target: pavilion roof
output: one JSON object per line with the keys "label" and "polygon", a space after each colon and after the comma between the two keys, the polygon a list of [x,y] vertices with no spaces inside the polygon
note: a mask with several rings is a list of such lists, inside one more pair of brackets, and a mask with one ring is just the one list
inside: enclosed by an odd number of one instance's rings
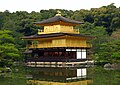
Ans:
{"label": "pavilion roof", "polygon": [[29,36],[25,36],[21,38],[24,39],[32,39],[43,38],[47,38],[56,37],[68,35],[69,36],[80,37],[89,38],[93,38],[93,36],[85,35],[79,34],[65,33],[59,32],[61,33],[57,33],[43,34],[37,34]]}
{"label": "pavilion roof", "polygon": [[33,23],[35,24],[39,24],[40,25],[53,23],[61,21],[66,23],[75,24],[82,24],[83,22],[73,20],[66,18],[62,16],[55,16],[53,17],[42,21],[36,22]]}

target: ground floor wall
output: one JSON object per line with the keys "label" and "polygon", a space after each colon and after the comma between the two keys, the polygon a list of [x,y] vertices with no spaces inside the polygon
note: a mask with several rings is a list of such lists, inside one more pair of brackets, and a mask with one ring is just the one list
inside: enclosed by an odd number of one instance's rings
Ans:
{"label": "ground floor wall", "polygon": [[35,61],[33,60],[40,61],[59,61],[70,60],[70,59],[74,60],[77,59],[75,60],[80,59],[87,59],[87,49],[83,48],[85,49],[53,49],[55,50],[51,49],[52,50],[44,49],[40,50],[42,49],[35,49],[33,50],[32,48],[32,53],[26,56],[26,60]]}
{"label": "ground floor wall", "polygon": [[26,65],[32,67],[71,67],[69,66],[74,67],[82,67],[80,66],[86,67],[89,63],[89,65],[93,65],[94,63],[94,61],[92,59],[88,58],[88,54],[90,54],[86,52],[88,52],[88,49],[84,48],[54,48],[50,49],[29,49],[33,51],[30,52],[32,53],[26,54],[25,59]]}

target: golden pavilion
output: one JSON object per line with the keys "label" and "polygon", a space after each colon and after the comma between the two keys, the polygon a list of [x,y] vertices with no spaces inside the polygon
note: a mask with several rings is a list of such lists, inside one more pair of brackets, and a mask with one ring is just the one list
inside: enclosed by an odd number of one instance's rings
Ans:
{"label": "golden pavilion", "polygon": [[45,65],[55,65],[53,64],[60,66],[72,65],[72,66],[77,64],[81,64],[83,62],[87,61],[87,49],[91,48],[92,47],[90,43],[87,42],[93,37],[87,35],[83,35],[79,33],[79,30],[74,28],[74,27],[83,23],[84,22],[74,21],[76,20],[71,20],[62,16],[60,12],[53,17],[39,22],[34,22],[35,25],[43,27],[40,29],[38,29],[38,33],[34,35],[29,36],[25,36],[22,38],[28,41],[27,48],[27,49],[24,53],[30,55],[27,55],[26,60],[28,66],[36,66],[40,67],[44,64]]}

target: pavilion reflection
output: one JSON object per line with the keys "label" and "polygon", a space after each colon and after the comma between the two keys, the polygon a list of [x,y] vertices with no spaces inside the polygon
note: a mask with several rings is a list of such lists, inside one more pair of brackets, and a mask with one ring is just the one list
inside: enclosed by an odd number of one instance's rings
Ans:
{"label": "pavilion reflection", "polygon": [[27,79],[28,77],[27,84],[30,85],[87,85],[91,82],[90,78],[87,77],[87,68],[62,68],[64,67],[58,68],[49,68],[51,67],[45,68],[46,67],[40,68],[34,68],[31,67],[27,68]]}

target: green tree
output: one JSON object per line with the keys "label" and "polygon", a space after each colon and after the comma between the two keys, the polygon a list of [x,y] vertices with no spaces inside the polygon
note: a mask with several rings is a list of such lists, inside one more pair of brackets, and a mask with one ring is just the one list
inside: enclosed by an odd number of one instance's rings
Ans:
{"label": "green tree", "polygon": [[99,49],[95,56],[97,58],[95,59],[99,61],[103,61],[112,62],[110,63],[116,62],[119,58],[120,60],[120,40],[115,40],[113,41],[101,44]]}
{"label": "green tree", "polygon": [[4,66],[7,65],[12,64],[12,62],[19,59],[20,55],[19,50],[15,47],[14,42],[14,38],[10,35],[11,33],[11,31],[7,30],[0,30],[0,62],[4,63],[0,66]]}

